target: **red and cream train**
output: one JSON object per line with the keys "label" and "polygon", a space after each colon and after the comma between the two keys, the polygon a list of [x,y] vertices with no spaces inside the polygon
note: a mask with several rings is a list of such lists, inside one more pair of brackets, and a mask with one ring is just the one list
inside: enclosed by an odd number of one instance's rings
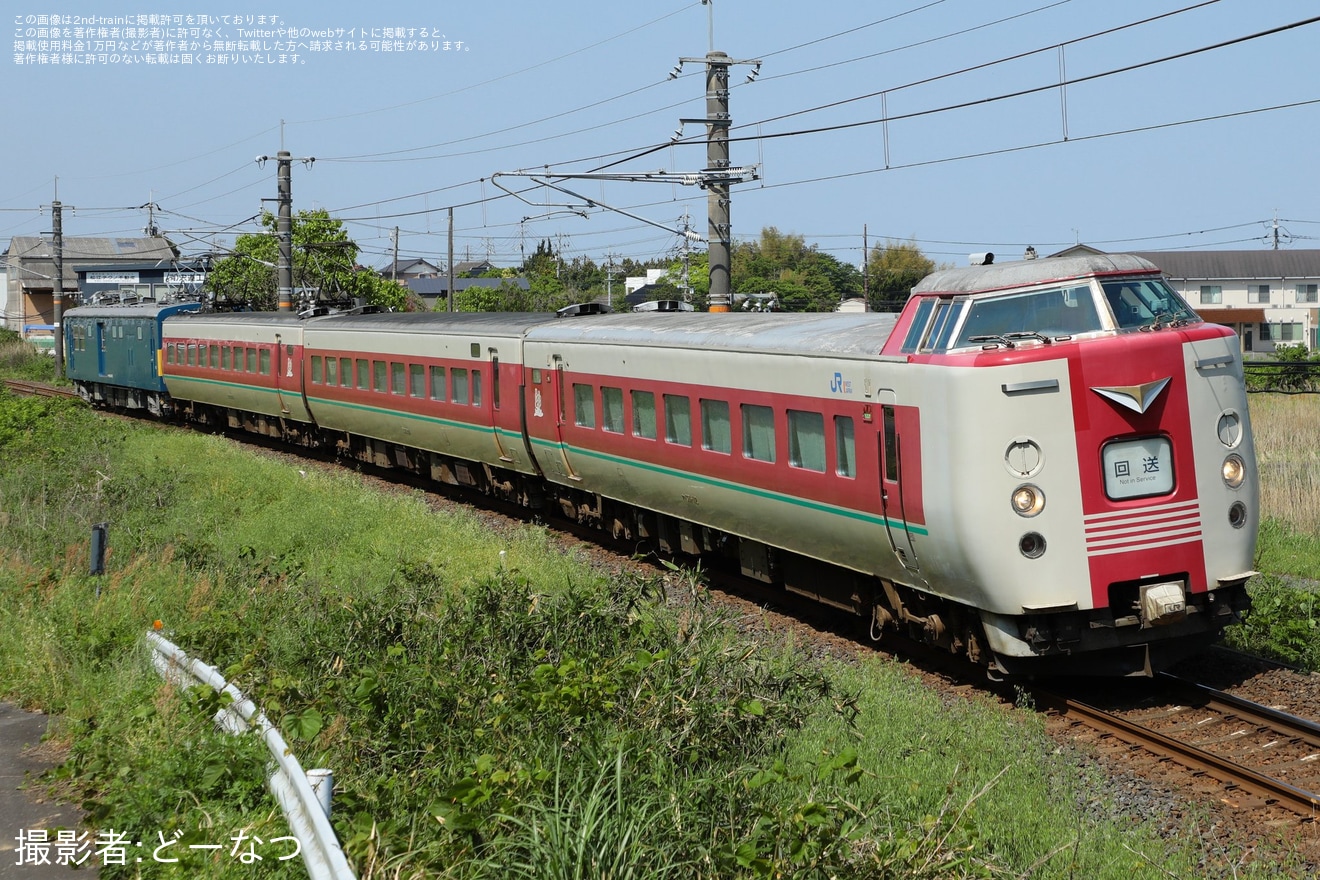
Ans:
{"label": "red and cream train", "polygon": [[[162,386],[144,392],[155,406],[190,421],[241,428],[309,445],[336,444],[345,455],[467,486],[674,552],[720,560],[760,580],[868,618],[875,637],[895,628],[966,655],[998,674],[1147,675],[1212,641],[1246,610],[1258,515],[1256,469],[1238,343],[1229,329],[1201,322],[1150,263],[1130,255],[1033,260],[936,272],[917,286],[901,314],[708,314],[677,312],[560,317],[540,314],[385,314],[299,318],[289,314],[175,314],[159,319],[159,340],[123,333],[111,342],[150,347]],[[71,357],[70,373],[91,400],[132,401],[113,376],[77,374]],[[70,324],[104,322],[115,307],[71,310]]]}

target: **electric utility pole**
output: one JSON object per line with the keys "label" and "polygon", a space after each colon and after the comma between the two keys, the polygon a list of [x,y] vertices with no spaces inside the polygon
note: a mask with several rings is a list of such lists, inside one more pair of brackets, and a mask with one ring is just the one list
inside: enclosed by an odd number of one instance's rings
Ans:
{"label": "electric utility pole", "polygon": [[710,279],[709,312],[729,312],[732,306],[730,275],[731,251],[731,183],[743,181],[743,176],[730,174],[729,130],[731,123],[729,104],[729,67],[738,64],[754,65],[747,82],[753,81],[759,73],[761,63],[759,59],[734,60],[725,53],[713,50],[713,0],[702,0],[708,7],[709,52],[704,58],[680,58],[678,71],[684,63],[704,63],[706,68],[706,119],[681,119],[682,123],[704,123],[707,127],[707,166],[704,172],[702,185],[708,191],[708,258]]}
{"label": "electric utility pole", "polygon": [[[277,237],[279,252],[277,270],[277,310],[283,312],[293,312],[292,252],[292,228],[291,164],[293,160],[289,151],[281,149],[276,155],[278,194]],[[315,160],[314,156],[298,159],[309,168]],[[260,166],[272,157],[260,156],[256,160]]]}
{"label": "electric utility pole", "polygon": [[64,349],[62,323],[64,288],[62,218],[62,204],[57,198],[52,203],[52,255],[54,263],[54,274],[52,290],[53,300],[53,327],[55,363],[56,376],[62,376],[64,372]]}

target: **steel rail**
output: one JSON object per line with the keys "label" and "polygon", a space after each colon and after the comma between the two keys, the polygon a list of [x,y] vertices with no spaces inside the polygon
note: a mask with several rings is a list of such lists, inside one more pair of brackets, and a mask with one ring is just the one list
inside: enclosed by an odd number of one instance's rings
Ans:
{"label": "steel rail", "polygon": [[1201,772],[1225,785],[1230,790],[1237,789],[1259,797],[1267,804],[1285,808],[1305,818],[1313,820],[1320,816],[1320,795],[1299,788],[1186,743],[1181,742],[1077,700],[1054,697],[1055,708],[1065,716],[1077,717],[1089,726],[1156,754],[1176,761],[1186,767]]}
{"label": "steel rail", "polygon": [[4,379],[4,386],[13,393],[28,396],[57,397],[77,397],[77,392],[71,389],[61,388],[42,383],[13,379]]}
{"label": "steel rail", "polygon": [[1313,721],[1262,705],[1168,673],[1161,673],[1160,677],[1205,698],[1203,705],[1246,722],[1288,733],[1316,748],[1320,748],[1320,725]]}

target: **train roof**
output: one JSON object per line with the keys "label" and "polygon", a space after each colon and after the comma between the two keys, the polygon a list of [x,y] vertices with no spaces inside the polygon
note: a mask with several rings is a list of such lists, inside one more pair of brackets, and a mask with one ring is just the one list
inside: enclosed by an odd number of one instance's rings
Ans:
{"label": "train roof", "polygon": [[940,270],[926,277],[912,289],[912,293],[951,293],[970,294],[1075,280],[1093,276],[1161,273],[1159,267],[1144,258],[1129,254],[1085,254]]}
{"label": "train roof", "polygon": [[182,320],[190,322],[222,324],[249,324],[260,323],[280,325],[295,325],[305,323],[306,320],[291,312],[211,312],[209,313],[187,313],[177,316]]}
{"label": "train roof", "polygon": [[173,302],[169,303],[147,302],[128,304],[106,304],[78,306],[64,312],[64,320],[80,318],[84,319],[105,318],[155,318],[190,312],[200,308],[200,302]]}
{"label": "train roof", "polygon": [[674,312],[670,313],[627,313],[567,319],[534,327],[527,334],[527,342],[572,343],[753,352],[773,352],[780,354],[877,356],[895,326],[898,315],[885,313],[732,313]]}
{"label": "train roof", "polygon": [[428,332],[453,332],[478,335],[521,335],[532,327],[557,320],[555,313],[523,313],[421,312],[391,313],[387,312],[362,315],[332,315],[308,320],[308,329],[411,333]]}

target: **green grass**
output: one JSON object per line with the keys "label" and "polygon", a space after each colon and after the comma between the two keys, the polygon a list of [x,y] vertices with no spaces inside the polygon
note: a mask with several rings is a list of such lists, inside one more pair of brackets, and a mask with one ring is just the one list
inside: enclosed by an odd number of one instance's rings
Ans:
{"label": "green grass", "polygon": [[[1276,876],[1280,864],[1206,865],[1193,819],[1182,842],[1159,839],[1137,816],[1109,819],[1085,772],[1053,748],[1037,717],[976,700],[943,701],[892,661],[826,662],[754,621],[732,621],[710,604],[696,577],[677,572],[679,605],[665,602],[658,577],[610,577],[563,553],[533,525],[497,535],[473,516],[432,513],[417,492],[368,492],[350,472],[331,474],[267,458],[217,438],[98,419],[77,403],[17,400],[0,392],[0,694],[60,714],[70,754],[58,782],[87,805],[94,823],[152,843],[177,831],[185,842],[226,844],[241,831],[269,841],[286,833],[277,809],[261,788],[264,753],[250,737],[223,737],[210,724],[219,700],[207,693],[177,691],[150,673],[141,635],[158,619],[172,641],[220,668],[278,723],[305,766],[329,766],[337,773],[334,824],[361,877],[837,877],[842,878]],[[200,854],[182,868],[151,863],[104,867],[102,876],[251,876],[253,867]],[[108,575],[87,575],[89,528],[109,522]],[[266,862],[259,873],[278,877],[301,868]]]}

